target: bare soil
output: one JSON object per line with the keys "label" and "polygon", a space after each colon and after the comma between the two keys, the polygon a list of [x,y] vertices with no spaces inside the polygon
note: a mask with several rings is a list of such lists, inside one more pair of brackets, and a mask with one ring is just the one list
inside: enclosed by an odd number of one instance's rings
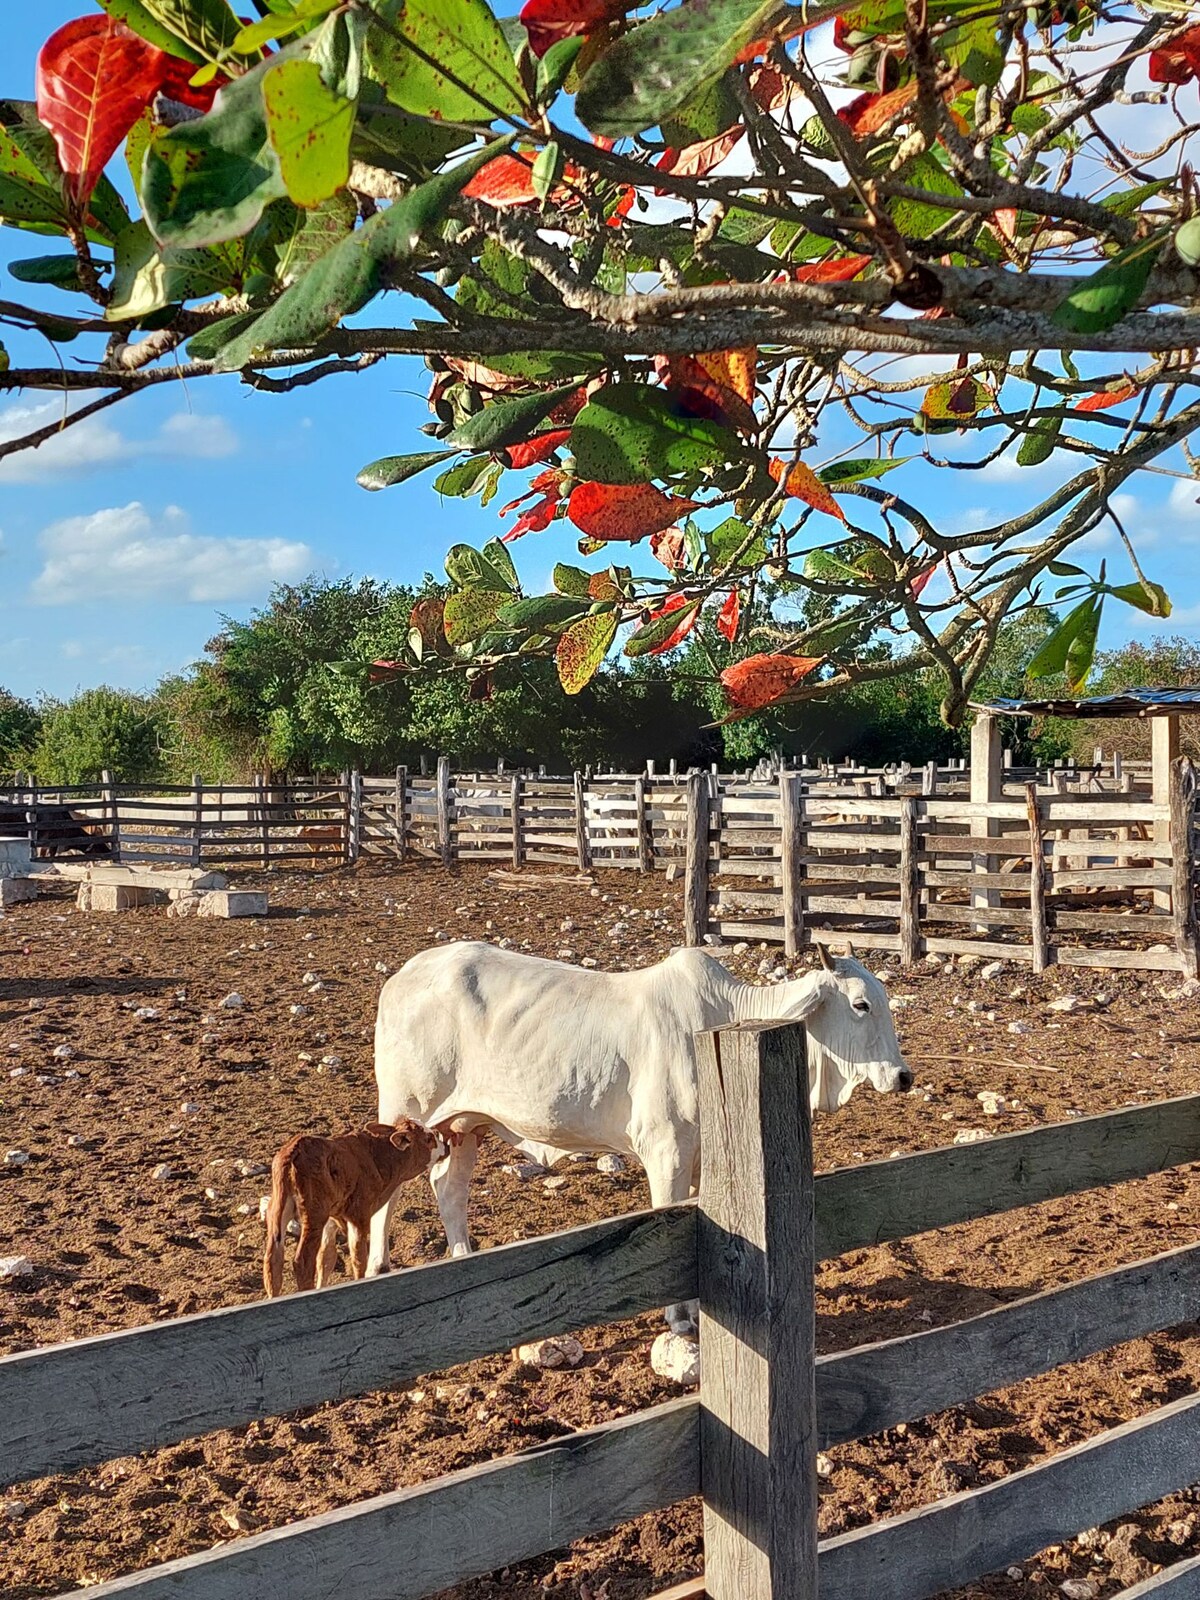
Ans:
{"label": "bare soil", "polygon": [[[661,957],[679,937],[678,888],[631,872],[599,874],[589,887],[547,883],[531,894],[499,889],[478,869],[369,867],[320,875],[270,874],[271,917],[246,923],[176,921],[155,910],[116,916],[78,914],[64,889],[0,920],[0,1148],[28,1151],[27,1165],[0,1169],[0,1255],[28,1254],[34,1276],[0,1283],[0,1352],[11,1352],[259,1297],[263,1176],[236,1163],[264,1164],[291,1133],[350,1127],[374,1114],[370,1032],[384,975],[439,935],[508,938],[515,946],[621,968]],[[672,1397],[646,1359],[661,1320],[652,1316],[583,1334],[587,1358],[577,1371],[536,1373],[502,1356],[427,1378],[418,1386],[209,1435],[178,1447],[16,1487],[0,1499],[0,1592],[13,1600],[56,1594],[406,1485]],[[1012,1129],[1200,1090],[1200,1020],[1195,1003],[1163,997],[1178,981],[1153,975],[1056,974],[1034,981],[1012,966],[996,977],[891,968],[890,992],[916,998],[896,1015],[918,1087],[904,1098],[859,1090],[848,1107],[816,1124],[821,1169],[949,1143],[961,1128]],[[1198,1239],[1200,1202],[1192,1168],[849,1255],[820,1268],[819,1345],[831,1351],[960,1318],[1025,1294]],[[832,1452],[833,1474],[822,1483],[822,1533],[832,1534],[986,1482],[1200,1387],[1200,1325],[1189,1324]],[[450,1592],[442,1600],[644,1599],[702,1567],[699,1508],[686,1504]],[[1004,1600],[1054,1594],[1066,1576],[1089,1578],[1103,1597],[1200,1548],[1198,1497],[1192,1490],[958,1592]],[[606,1178],[590,1163],[563,1163],[567,1187],[551,1191],[501,1170],[511,1153],[497,1143],[485,1150],[473,1198],[472,1229],[482,1247],[642,1206],[649,1200],[639,1172]],[[402,1196],[394,1245],[397,1260],[436,1260],[445,1247],[430,1193],[422,1183]],[[757,947],[730,955],[731,964],[753,977],[764,953]],[[1047,1011],[1047,1001],[1070,991],[1087,1004],[1071,1015]],[[1006,1097],[999,1118],[985,1118],[976,1094],[986,1088]],[[236,991],[242,1008],[219,1008]]]}

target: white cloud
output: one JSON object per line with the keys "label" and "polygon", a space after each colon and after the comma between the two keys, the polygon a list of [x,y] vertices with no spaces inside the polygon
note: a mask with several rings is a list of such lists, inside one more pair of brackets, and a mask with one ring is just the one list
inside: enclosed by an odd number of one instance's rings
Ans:
{"label": "white cloud", "polygon": [[216,604],[259,597],[275,582],[295,581],[317,564],[313,550],[305,543],[277,538],[227,538],[193,533],[187,513],[171,505],[156,519],[138,501],[63,520],[46,527],[38,539],[45,563],[31,586],[30,597],[39,604],[56,605],[101,601]]}
{"label": "white cloud", "polygon": [[[144,439],[129,439],[103,415],[88,418],[50,437],[42,446],[0,459],[0,482],[30,484],[52,481],[66,474],[75,477],[106,468],[146,459],[218,459],[234,454],[238,448],[237,438],[223,417],[185,412],[169,415],[156,434]],[[0,443],[9,442],[61,420],[65,414],[61,400],[55,399],[32,405],[15,405],[0,411]],[[75,403],[82,404],[93,396],[86,394]]]}

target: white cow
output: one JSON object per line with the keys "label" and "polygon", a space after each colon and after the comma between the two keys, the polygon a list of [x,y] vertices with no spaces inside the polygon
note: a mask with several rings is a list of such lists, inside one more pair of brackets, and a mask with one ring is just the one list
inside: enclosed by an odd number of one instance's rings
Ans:
{"label": "white cow", "polygon": [[[886,992],[880,981],[854,960],[834,961],[821,947],[822,967],[792,982],[760,987],[737,980],[713,954],[682,948],[655,966],[632,972],[603,973],[477,943],[460,942],[423,951],[390,978],[381,994],[374,1037],[379,1121],[390,1123],[403,1116],[455,1134],[455,1142],[429,1175],[453,1256],[468,1253],[467,1200],[478,1145],[472,1131],[486,1128],[545,1164],[573,1151],[606,1151],[634,1157],[644,1166],[655,1206],[680,1201],[696,1190],[700,1158],[695,1034],[737,1021],[759,1018],[804,1020],[808,1030],[811,1104],[827,1112],[845,1103],[856,1085],[869,1080],[880,1093],[908,1088],[912,1080],[896,1038]],[[387,1270],[392,1200],[372,1221],[369,1274]],[[668,1314],[673,1324],[689,1322],[674,1306]]]}

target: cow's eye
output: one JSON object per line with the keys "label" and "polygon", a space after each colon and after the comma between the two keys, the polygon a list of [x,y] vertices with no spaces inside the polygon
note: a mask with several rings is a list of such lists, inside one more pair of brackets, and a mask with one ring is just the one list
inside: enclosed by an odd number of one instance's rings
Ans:
{"label": "cow's eye", "polygon": [[870,1012],[871,1007],[869,1001],[864,999],[857,999],[852,1002],[852,1006],[856,1013],[860,1015],[864,1015]]}

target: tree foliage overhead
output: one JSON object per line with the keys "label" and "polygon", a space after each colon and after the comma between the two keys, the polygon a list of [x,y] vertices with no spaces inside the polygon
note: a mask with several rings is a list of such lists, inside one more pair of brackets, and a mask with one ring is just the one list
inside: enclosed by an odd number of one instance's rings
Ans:
{"label": "tree foliage overhead", "polygon": [[[703,621],[752,646],[718,672],[725,718],[926,667],[938,672],[950,722],[978,688],[1004,618],[1046,599],[1069,604],[1031,670],[1083,683],[1109,599],[1164,617],[1170,600],[1140,566],[1113,500],[1142,471],[1193,472],[1189,441],[1200,415],[1189,353],[1200,344],[1200,226],[1193,175],[1200,30],[1173,0],[835,0],[799,7],[772,0],[685,0],[656,12],[627,0],[527,0],[518,19],[497,19],[484,0],[270,0],[245,24],[224,0],[105,0],[47,40],[38,64],[38,103],[0,102],[0,219],[71,247],[14,263],[15,297],[0,302],[20,360],[0,354],[0,387],[77,392],[68,425],[149,386],[230,373],[268,393],[359,370],[397,354],[424,354],[433,373],[427,447],[370,463],[358,481],[375,490],[430,472],[440,493],[492,501],[514,475],[505,542],[565,520],[607,569],[560,564],[551,594],[525,595],[504,541],[449,551],[450,597],[420,600],[392,670],[468,674],[473,696],[487,698],[502,663],[552,656],[563,688],[577,694],[617,647],[634,660],[675,649]],[[1021,511],[989,526],[948,530],[931,509],[1000,457],[1030,484]],[[783,579],[829,601],[819,620],[756,622],[755,588]],[[1088,575],[1066,556],[1106,520],[1124,540],[1132,581]],[[140,214],[131,214],[108,175],[122,142]],[[1165,108],[1167,127],[1137,149],[1138,107]],[[71,345],[70,358],[35,363],[37,341]],[[0,454],[42,443],[59,423],[1,445]]]}

